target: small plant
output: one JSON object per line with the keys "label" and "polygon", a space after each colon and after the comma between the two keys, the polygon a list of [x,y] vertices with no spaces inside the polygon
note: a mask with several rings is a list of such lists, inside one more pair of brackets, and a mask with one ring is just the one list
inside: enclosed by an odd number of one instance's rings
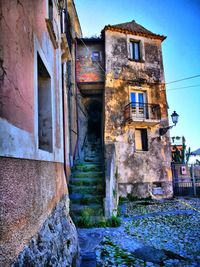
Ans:
{"label": "small plant", "polygon": [[122,211],[121,209],[118,205],[117,214],[118,218],[120,215],[121,217]]}
{"label": "small plant", "polygon": [[106,226],[106,221],[103,217],[98,223],[97,221],[96,227],[103,228],[107,227]]}
{"label": "small plant", "polygon": [[117,181],[118,179],[118,167],[116,167],[115,178]]}
{"label": "small plant", "polygon": [[130,194],[127,194],[127,199],[130,201],[138,201],[140,199],[136,196],[134,196]]}
{"label": "small plant", "polygon": [[116,190],[114,188],[113,190],[113,197],[116,198],[117,194]]}
{"label": "small plant", "polygon": [[86,208],[81,211],[81,216],[78,222],[78,226],[81,227],[87,228],[91,227],[92,223],[91,221],[91,217],[90,210]]}
{"label": "small plant", "polygon": [[125,226],[125,232],[130,235],[131,234],[130,229],[130,225],[126,225],[128,226]]}
{"label": "small plant", "polygon": [[125,197],[119,196],[119,204],[123,204],[121,203],[127,202],[127,198]]}
{"label": "small plant", "polygon": [[107,220],[106,225],[108,227],[119,227],[121,225],[121,221],[120,218],[113,215],[112,217]]}

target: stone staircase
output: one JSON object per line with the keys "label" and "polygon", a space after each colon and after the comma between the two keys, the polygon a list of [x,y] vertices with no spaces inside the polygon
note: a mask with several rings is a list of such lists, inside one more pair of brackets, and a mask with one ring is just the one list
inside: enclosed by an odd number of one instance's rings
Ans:
{"label": "stone staircase", "polygon": [[102,160],[102,155],[101,144],[99,139],[96,139],[91,137],[86,143],[84,147],[84,158],[85,162],[101,162]]}
{"label": "stone staircase", "polygon": [[104,182],[102,169],[101,152],[100,146],[98,142],[89,142],[85,145],[84,156],[84,163],[77,163],[73,168],[70,180],[69,186],[71,205],[71,215],[75,224],[79,227],[87,227],[98,226],[104,219],[103,209],[104,187]]}

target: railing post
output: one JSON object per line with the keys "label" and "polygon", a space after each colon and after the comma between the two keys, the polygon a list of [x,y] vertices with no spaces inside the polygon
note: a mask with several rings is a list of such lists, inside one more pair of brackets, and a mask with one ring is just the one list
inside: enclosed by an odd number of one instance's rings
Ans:
{"label": "railing post", "polygon": [[196,184],[194,172],[194,166],[192,163],[191,167],[192,175],[192,182],[193,186],[194,196],[196,196]]}

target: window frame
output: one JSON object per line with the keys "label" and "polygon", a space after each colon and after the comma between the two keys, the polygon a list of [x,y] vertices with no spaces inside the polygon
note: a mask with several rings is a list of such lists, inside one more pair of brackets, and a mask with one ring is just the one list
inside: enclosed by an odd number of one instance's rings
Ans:
{"label": "window frame", "polygon": [[[138,39],[134,39],[130,38],[128,40],[128,58],[130,61],[139,62],[144,62],[143,58],[142,47],[142,41]],[[135,45],[133,44],[137,44],[138,50],[138,58],[135,57],[135,51],[134,53],[135,49],[134,50],[135,46]]]}
{"label": "window frame", "polygon": [[[149,151],[148,135],[148,132],[147,128],[136,128],[135,131],[135,151],[138,152],[145,152]],[[136,138],[137,138],[136,135],[136,131],[140,132],[140,136],[141,140],[140,139],[141,145],[141,149],[138,148]]]}
{"label": "window frame", "polygon": [[[130,99],[131,107],[131,114],[136,118],[146,118],[148,110],[147,109],[147,105],[145,104],[149,103],[147,101],[147,93],[146,91],[136,90],[131,90],[129,95]],[[140,97],[139,96],[141,93],[143,96],[143,101],[141,102],[139,101]],[[131,94],[135,94],[135,101],[132,101],[132,99]],[[133,104],[134,103],[136,104]]]}
{"label": "window frame", "polygon": [[[38,51],[37,53],[37,79],[38,77],[37,83],[38,91],[37,93],[38,97],[37,101],[38,111],[37,110],[38,118],[38,149],[52,153],[53,151],[53,135],[52,102],[52,92],[51,94],[52,89],[51,86],[52,82],[51,80],[52,78],[49,73]],[[45,98],[48,98],[48,101],[44,101]],[[43,73],[41,73],[40,69],[43,69]],[[43,120],[45,120],[45,123],[42,123]],[[43,137],[43,133],[44,135],[46,137]],[[48,128],[47,126],[48,123]]]}
{"label": "window frame", "polygon": [[[96,50],[94,51],[92,51],[92,57],[91,55],[92,62],[100,62],[101,60],[101,52]],[[98,53],[98,59],[95,59],[94,53]]]}

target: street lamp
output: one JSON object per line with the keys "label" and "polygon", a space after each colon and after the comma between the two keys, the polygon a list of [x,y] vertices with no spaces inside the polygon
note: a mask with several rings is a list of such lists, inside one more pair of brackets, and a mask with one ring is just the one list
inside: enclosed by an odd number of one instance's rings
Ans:
{"label": "street lamp", "polygon": [[179,116],[176,112],[175,110],[171,115],[172,121],[174,125],[162,128],[159,128],[159,135],[161,136],[165,134],[166,132],[167,134],[167,131],[175,126],[177,126],[175,125],[179,122],[178,121]]}

